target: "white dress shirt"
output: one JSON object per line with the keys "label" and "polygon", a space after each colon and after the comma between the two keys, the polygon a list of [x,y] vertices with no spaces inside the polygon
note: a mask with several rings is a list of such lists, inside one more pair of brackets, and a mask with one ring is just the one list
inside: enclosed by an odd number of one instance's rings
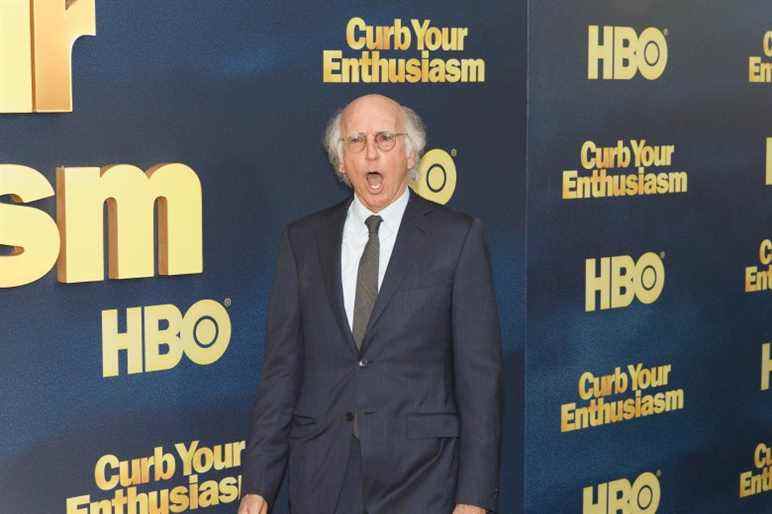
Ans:
{"label": "white dress shirt", "polygon": [[409,199],[408,187],[401,196],[378,213],[374,213],[365,207],[355,194],[354,198],[349,207],[343,229],[341,253],[341,271],[344,305],[350,329],[353,325],[353,316],[355,301],[356,286],[359,262],[369,237],[369,233],[365,221],[370,215],[377,215],[383,218],[378,230],[379,243],[379,260],[378,283],[379,291],[393,250],[400,224]]}

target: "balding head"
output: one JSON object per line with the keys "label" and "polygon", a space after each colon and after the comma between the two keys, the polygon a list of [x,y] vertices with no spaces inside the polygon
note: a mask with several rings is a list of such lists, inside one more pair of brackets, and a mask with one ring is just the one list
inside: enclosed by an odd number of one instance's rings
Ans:
{"label": "balding head", "polygon": [[346,132],[345,127],[348,119],[364,112],[380,112],[384,115],[389,115],[398,119],[399,131],[403,130],[405,122],[401,105],[392,99],[382,95],[376,94],[368,94],[357,98],[351,101],[348,105],[343,108],[342,113],[341,121],[344,133]]}
{"label": "balding head", "polygon": [[368,94],[356,98],[341,109],[331,118],[327,125],[324,136],[323,143],[330,162],[338,178],[347,185],[351,186],[347,176],[340,171],[344,148],[341,140],[345,132],[344,126],[345,122],[358,112],[369,107],[381,107],[382,112],[391,112],[398,117],[400,129],[408,134],[406,142],[408,153],[414,157],[415,164],[409,170],[411,179],[417,178],[417,164],[424,150],[426,142],[426,136],[424,124],[420,117],[411,109],[386,96],[378,94]]}

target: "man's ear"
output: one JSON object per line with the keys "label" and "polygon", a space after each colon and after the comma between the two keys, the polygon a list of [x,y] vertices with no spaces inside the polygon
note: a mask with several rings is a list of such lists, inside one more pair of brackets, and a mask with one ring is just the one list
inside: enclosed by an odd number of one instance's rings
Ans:
{"label": "man's ear", "polygon": [[416,152],[411,152],[407,159],[407,160],[408,169],[413,169],[416,165],[417,161],[417,157]]}

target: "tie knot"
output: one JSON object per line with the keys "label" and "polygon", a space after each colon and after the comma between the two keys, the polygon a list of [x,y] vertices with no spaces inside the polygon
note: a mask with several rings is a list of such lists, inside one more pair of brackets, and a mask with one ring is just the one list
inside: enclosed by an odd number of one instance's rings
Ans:
{"label": "tie knot", "polygon": [[382,217],[375,215],[371,215],[364,221],[367,227],[371,236],[378,233],[379,227],[382,221]]}

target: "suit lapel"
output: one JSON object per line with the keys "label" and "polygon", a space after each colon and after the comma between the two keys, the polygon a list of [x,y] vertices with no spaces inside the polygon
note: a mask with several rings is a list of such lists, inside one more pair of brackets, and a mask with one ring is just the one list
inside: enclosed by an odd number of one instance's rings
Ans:
{"label": "suit lapel", "polygon": [[341,248],[343,229],[348,209],[353,197],[353,196],[333,207],[328,216],[323,222],[317,236],[317,241],[325,285],[331,306],[340,329],[345,339],[346,346],[355,354],[359,353],[347,320],[343,299],[341,273]]}
{"label": "suit lapel", "polygon": [[424,200],[411,191],[409,201],[407,205],[400,225],[395,243],[384,278],[371,314],[362,344],[362,352],[363,354],[373,336],[374,328],[383,313],[403,280],[415,266],[424,252],[423,247],[427,230],[424,224],[424,215],[432,209],[432,204]]}

